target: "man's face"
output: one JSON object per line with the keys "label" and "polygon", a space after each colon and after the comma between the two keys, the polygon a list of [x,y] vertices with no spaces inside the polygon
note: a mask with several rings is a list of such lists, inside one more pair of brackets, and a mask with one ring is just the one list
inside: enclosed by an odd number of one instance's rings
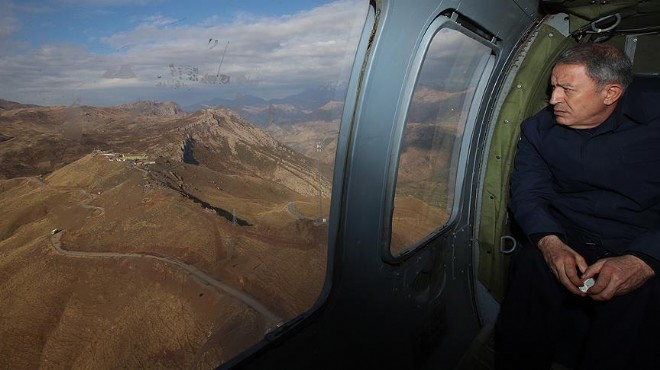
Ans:
{"label": "man's face", "polygon": [[550,104],[554,106],[554,113],[558,124],[578,129],[586,129],[598,126],[608,118],[614,108],[611,104],[607,104],[607,88],[598,91],[597,84],[588,76],[584,65],[570,64],[558,64],[553,69],[551,79],[552,92]]}

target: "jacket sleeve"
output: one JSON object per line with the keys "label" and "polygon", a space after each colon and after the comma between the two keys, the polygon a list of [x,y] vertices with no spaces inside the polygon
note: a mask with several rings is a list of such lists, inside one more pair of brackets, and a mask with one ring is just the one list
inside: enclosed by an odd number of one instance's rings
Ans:
{"label": "jacket sleeve", "polygon": [[548,112],[542,112],[524,121],[521,128],[521,136],[515,157],[514,168],[510,179],[511,195],[509,203],[509,209],[512,213],[513,217],[528,238],[533,234],[550,234],[565,235],[564,230],[549,210],[549,205],[555,197],[555,192],[553,188],[553,176],[547,164],[540,154],[541,136],[541,117]]}
{"label": "jacket sleeve", "polygon": [[[636,89],[625,103],[629,105],[626,110],[628,116],[637,122],[641,122],[658,127],[660,124],[660,105],[656,103],[660,100],[660,92],[653,90],[656,88],[649,85]],[[647,264],[651,265],[656,271],[660,273],[660,224],[656,224],[653,228],[635,238],[628,247],[627,253],[643,257],[645,255],[655,260],[644,259]],[[658,193],[655,207],[660,213],[660,185],[656,185]],[[642,80],[650,83],[651,80],[646,80]],[[637,253],[643,254],[641,256]]]}
{"label": "jacket sleeve", "polygon": [[[640,235],[631,242],[625,253],[634,255],[643,259],[648,264],[653,267],[656,272],[660,272],[660,225],[656,225],[654,229],[648,231]],[[652,262],[650,259],[656,260]],[[649,258],[642,258],[646,256]]]}

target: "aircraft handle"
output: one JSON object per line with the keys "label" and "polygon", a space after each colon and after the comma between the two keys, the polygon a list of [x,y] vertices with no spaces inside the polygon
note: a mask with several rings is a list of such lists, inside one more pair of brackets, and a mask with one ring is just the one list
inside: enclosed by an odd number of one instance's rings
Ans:
{"label": "aircraft handle", "polygon": [[[500,252],[504,254],[510,254],[514,252],[517,247],[517,242],[515,238],[511,236],[507,235],[505,235],[501,237],[500,248]],[[508,248],[507,249],[507,245],[512,245]]]}

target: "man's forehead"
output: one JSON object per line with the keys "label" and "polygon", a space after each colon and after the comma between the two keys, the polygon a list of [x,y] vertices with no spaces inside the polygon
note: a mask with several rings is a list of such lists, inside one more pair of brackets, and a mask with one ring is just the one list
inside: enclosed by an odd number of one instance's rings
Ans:
{"label": "man's forehead", "polygon": [[568,84],[579,82],[585,80],[593,81],[588,75],[586,70],[586,66],[582,64],[558,64],[552,69],[551,80],[563,83]]}
{"label": "man's forehead", "polygon": [[558,64],[553,67],[553,75],[557,72],[572,73],[579,73],[585,75],[586,75],[586,65],[584,64]]}

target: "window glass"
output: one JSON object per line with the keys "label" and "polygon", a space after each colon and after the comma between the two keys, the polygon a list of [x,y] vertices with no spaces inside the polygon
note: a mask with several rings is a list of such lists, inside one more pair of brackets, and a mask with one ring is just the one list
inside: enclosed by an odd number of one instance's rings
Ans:
{"label": "window glass", "polygon": [[335,150],[346,85],[370,2],[354,0],[270,1],[178,1],[174,0],[40,1],[7,0],[0,4],[0,205],[0,360],[5,368],[215,368],[262,339],[265,334],[312,307],[324,284],[327,259],[327,225]]}
{"label": "window glass", "polygon": [[459,154],[467,117],[477,84],[484,71],[486,58],[492,53],[489,48],[460,32],[449,28],[443,28],[435,34],[428,49],[419,74],[408,111],[401,145],[395,192],[391,239],[391,254],[396,256],[416,246],[448,222],[453,206]]}

